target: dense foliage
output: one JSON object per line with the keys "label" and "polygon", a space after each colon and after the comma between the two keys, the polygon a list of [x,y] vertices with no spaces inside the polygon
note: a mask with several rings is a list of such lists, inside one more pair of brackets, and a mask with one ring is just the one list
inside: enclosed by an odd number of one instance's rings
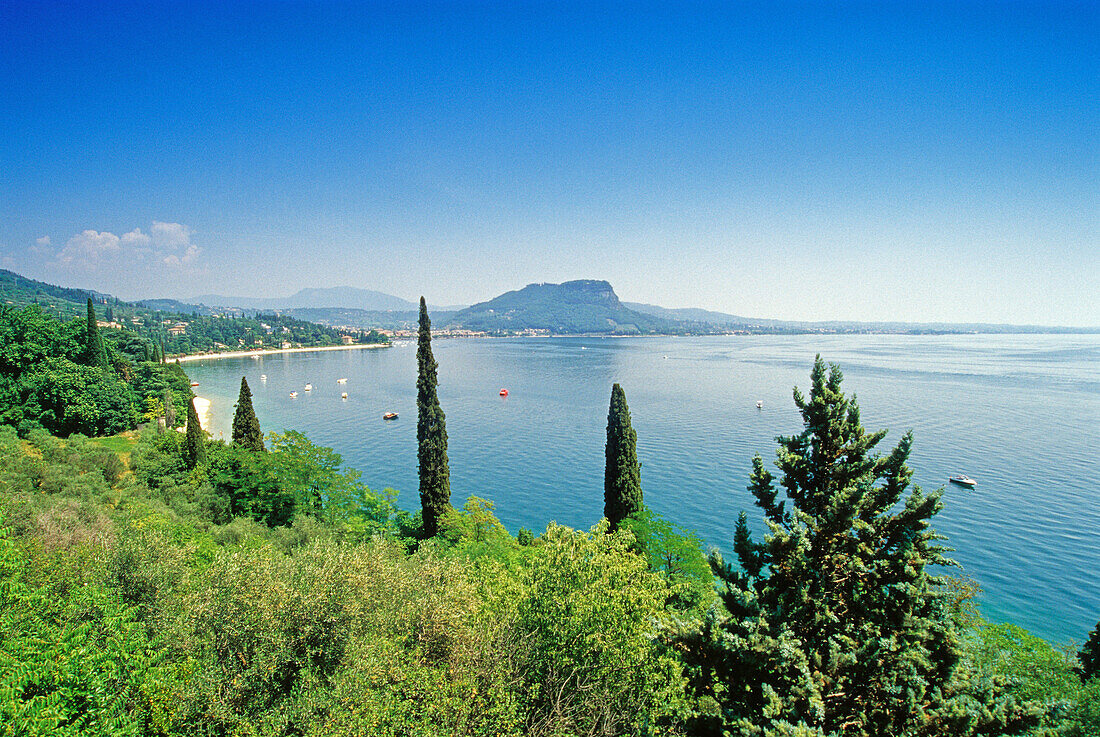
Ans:
{"label": "dense foliage", "polygon": [[85,318],[62,323],[33,305],[22,309],[0,308],[0,423],[18,428],[23,435],[38,427],[64,437],[73,433],[92,435],[112,434],[135,428],[139,421],[163,416],[166,402],[175,408],[184,408],[191,395],[188,379],[177,366],[160,364],[145,360],[151,348],[148,342],[119,331],[88,330],[96,322],[90,303]]}
{"label": "dense foliage", "polygon": [[[579,532],[553,525],[525,547],[507,533],[480,499],[445,514],[440,536],[415,548],[409,516],[396,510],[392,492],[377,495],[340,467],[340,457],[295,433],[272,437],[267,454],[207,440],[207,465],[188,471],[179,433],[145,431],[130,450],[132,473],[100,445],[76,435],[64,442],[38,431],[27,442],[0,428],[2,512],[7,537],[0,539],[0,732],[23,734],[534,735],[668,733],[686,706],[679,661],[658,637],[668,618],[668,586],[634,551],[630,533]],[[272,505],[261,496],[281,494],[289,511],[271,527],[258,521]],[[227,473],[244,455],[261,465],[233,480]],[[246,486],[243,479],[266,474],[268,487]]]}

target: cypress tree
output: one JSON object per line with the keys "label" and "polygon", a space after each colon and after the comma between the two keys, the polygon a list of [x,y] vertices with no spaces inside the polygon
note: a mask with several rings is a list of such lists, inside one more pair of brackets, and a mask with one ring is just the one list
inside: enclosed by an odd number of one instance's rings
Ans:
{"label": "cypress tree", "polygon": [[205,434],[201,427],[193,399],[188,402],[188,411],[185,440],[184,455],[188,468],[194,468],[204,462],[205,456],[204,438]]}
{"label": "cypress tree", "polygon": [[1080,665],[1078,672],[1083,682],[1090,678],[1100,673],[1100,624],[1099,622],[1077,655]]}
{"label": "cypress tree", "polygon": [[918,487],[906,493],[912,473],[906,463],[913,439],[909,433],[884,457],[871,453],[886,431],[867,433],[861,425],[858,405],[841,392],[842,373],[835,365],[828,371],[818,355],[808,400],[795,388],[794,400],[804,420],[801,434],[777,438],[778,488],[759,455],[754,458],[749,488],[768,525],[764,542],[754,542],[743,515],[736,526],[734,547],[740,566],[728,565],[715,553],[711,564],[722,585],[721,597],[727,613],[708,615],[700,628],[679,643],[698,693],[718,702],[697,730],[741,734],[793,734],[877,736],[1016,733],[1035,723],[1035,712],[996,692],[997,686],[961,667],[961,639],[956,628],[957,603],[943,579],[929,574],[928,567],[952,565],[928,521],[940,510],[942,489],[927,495]]}
{"label": "cypress tree", "polygon": [[165,388],[162,401],[164,407],[165,415],[166,427],[171,428],[175,426],[176,420],[176,410],[173,393],[170,388]]}
{"label": "cypress tree", "polygon": [[254,411],[252,401],[252,394],[247,384],[246,378],[242,376],[241,386],[232,427],[232,443],[257,451],[264,451],[263,438],[259,423]]}
{"label": "cypress tree", "polygon": [[605,467],[604,514],[614,530],[624,519],[641,511],[643,504],[643,499],[636,448],[637,435],[631,424],[630,413],[622,387],[617,383],[613,385],[609,407],[605,453],[606,458]]}
{"label": "cypress tree", "polygon": [[85,355],[85,361],[87,365],[105,369],[109,368],[108,360],[104,343],[98,328],[96,316],[91,297],[87,301],[87,321]]}
{"label": "cypress tree", "polygon": [[420,303],[417,357],[418,364],[417,395],[418,419],[417,424],[419,487],[422,506],[423,529],[426,536],[433,536],[437,532],[439,519],[450,507],[450,490],[445,417],[438,400],[437,391],[437,364],[431,351],[431,324],[427,312],[425,300],[421,296]]}

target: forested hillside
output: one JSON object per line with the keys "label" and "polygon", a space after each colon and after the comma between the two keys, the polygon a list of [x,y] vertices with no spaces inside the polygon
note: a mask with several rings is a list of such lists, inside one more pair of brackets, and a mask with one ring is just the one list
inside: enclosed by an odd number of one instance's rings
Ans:
{"label": "forested hillside", "polygon": [[[345,334],[356,343],[384,343],[387,339],[368,326],[349,333],[282,314],[255,314],[247,316],[239,312],[219,314],[179,311],[172,309],[156,309],[140,303],[128,303],[106,295],[81,290],[58,287],[0,270],[0,294],[6,307],[17,308],[35,305],[44,313],[65,321],[84,316],[87,299],[91,298],[105,334],[117,342],[132,342],[139,338],[168,356],[230,350],[330,346],[343,344]],[[165,300],[155,304],[170,305],[173,301]]]}

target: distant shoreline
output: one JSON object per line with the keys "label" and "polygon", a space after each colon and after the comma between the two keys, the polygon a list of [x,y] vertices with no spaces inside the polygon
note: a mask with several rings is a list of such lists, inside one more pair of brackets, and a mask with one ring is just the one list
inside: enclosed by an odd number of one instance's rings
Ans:
{"label": "distant shoreline", "polygon": [[273,349],[223,352],[219,353],[185,355],[167,359],[169,361],[177,361],[181,363],[213,359],[236,358],[244,358],[252,356],[261,356],[296,353],[364,349],[374,349],[391,347],[389,343],[378,343],[376,344],[357,344],[333,346],[306,347],[283,349]]}

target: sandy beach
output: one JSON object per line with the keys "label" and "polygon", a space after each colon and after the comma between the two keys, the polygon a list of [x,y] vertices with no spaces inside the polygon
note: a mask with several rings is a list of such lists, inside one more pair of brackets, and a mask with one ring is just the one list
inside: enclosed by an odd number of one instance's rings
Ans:
{"label": "sandy beach", "polygon": [[240,358],[254,356],[261,356],[294,353],[385,348],[391,344],[355,344],[349,345],[279,349],[236,351],[216,353],[187,355],[167,358],[168,362],[177,360],[182,363],[203,360],[231,358]]}

